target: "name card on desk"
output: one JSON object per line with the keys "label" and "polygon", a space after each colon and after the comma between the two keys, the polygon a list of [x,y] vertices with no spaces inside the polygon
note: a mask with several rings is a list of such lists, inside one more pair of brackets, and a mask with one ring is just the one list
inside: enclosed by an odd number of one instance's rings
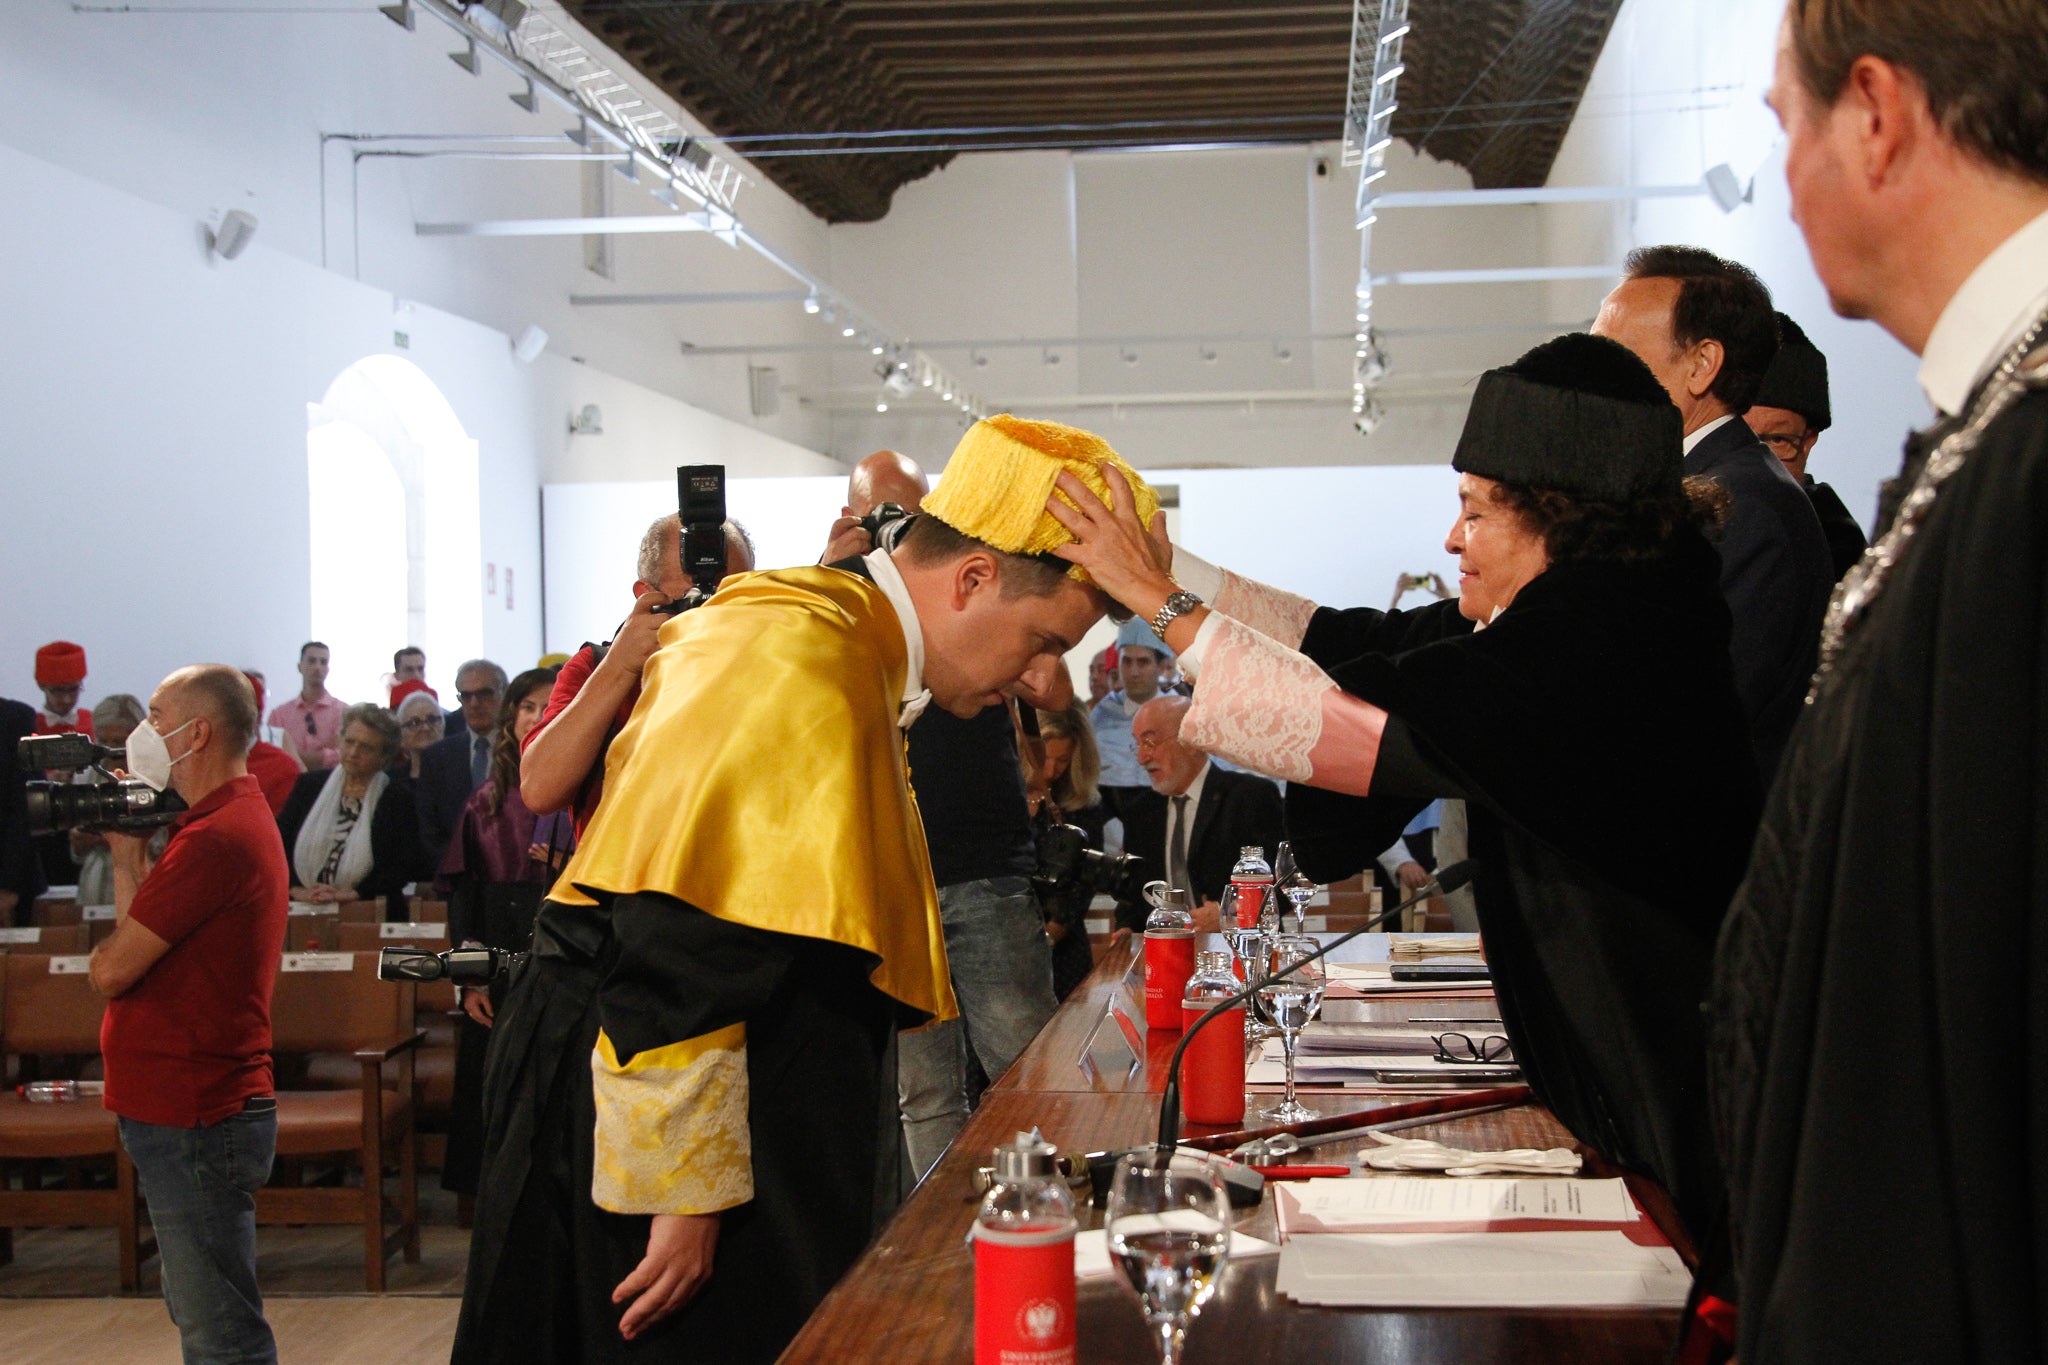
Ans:
{"label": "name card on desk", "polygon": [[0,928],[0,944],[38,944],[41,940],[41,929],[34,927]]}
{"label": "name card on desk", "polygon": [[62,955],[49,958],[49,971],[51,975],[68,974],[86,974],[90,971],[90,955]]}
{"label": "name card on desk", "polygon": [[82,906],[80,912],[82,921],[86,922],[107,921],[115,920],[117,914],[116,907],[112,905]]}
{"label": "name card on desk", "polygon": [[320,952],[284,953],[281,962],[281,972],[350,972],[354,966],[354,954],[345,952],[327,953]]}
{"label": "name card on desk", "polygon": [[380,924],[380,939],[412,939],[425,938],[444,939],[448,936],[446,923],[424,922],[385,922]]}
{"label": "name card on desk", "polygon": [[325,904],[310,902],[293,901],[289,903],[288,914],[292,916],[327,915],[338,914],[338,907],[332,904]]}

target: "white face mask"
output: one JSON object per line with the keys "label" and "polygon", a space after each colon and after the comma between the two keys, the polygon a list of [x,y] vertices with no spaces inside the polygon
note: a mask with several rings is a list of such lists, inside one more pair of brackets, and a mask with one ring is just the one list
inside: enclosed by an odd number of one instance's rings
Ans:
{"label": "white face mask", "polygon": [[[168,786],[173,765],[189,755],[190,751],[174,760],[168,753],[167,736],[159,733],[151,721],[145,719],[132,731],[127,744],[127,771],[154,790],[161,792]],[[193,722],[189,720],[169,733],[174,735],[189,727]]]}

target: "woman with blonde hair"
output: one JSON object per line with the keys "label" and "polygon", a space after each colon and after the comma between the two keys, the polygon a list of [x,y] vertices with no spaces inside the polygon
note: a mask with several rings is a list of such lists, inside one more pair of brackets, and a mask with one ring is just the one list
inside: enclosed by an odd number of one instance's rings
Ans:
{"label": "woman with blonde hair", "polygon": [[[1026,774],[1035,821],[1041,829],[1054,824],[1070,824],[1082,830],[1091,849],[1101,851],[1107,813],[1100,796],[1101,757],[1086,704],[1076,699],[1060,712],[1037,711],[1041,757],[1036,774]],[[1093,893],[1083,885],[1056,892],[1040,892],[1048,937],[1053,946],[1053,983],[1055,995],[1063,1000],[1092,968],[1092,954],[1084,921]]]}

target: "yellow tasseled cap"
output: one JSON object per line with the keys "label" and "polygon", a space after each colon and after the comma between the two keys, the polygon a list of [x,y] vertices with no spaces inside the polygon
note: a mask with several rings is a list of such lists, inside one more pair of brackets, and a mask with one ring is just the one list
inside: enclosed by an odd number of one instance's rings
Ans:
{"label": "yellow tasseled cap", "polygon": [[[1053,422],[1028,420],[1003,413],[977,422],[962,437],[945,468],[936,491],[924,500],[921,510],[958,531],[1008,553],[1041,554],[1072,542],[1074,536],[1045,509],[1059,473],[1071,472],[1107,504],[1112,498],[1101,467],[1105,463],[1119,470],[1134,490],[1139,518],[1148,527],[1159,508],[1156,492],[1101,438],[1085,430]],[[1076,566],[1069,573],[1085,582],[1087,574]]]}

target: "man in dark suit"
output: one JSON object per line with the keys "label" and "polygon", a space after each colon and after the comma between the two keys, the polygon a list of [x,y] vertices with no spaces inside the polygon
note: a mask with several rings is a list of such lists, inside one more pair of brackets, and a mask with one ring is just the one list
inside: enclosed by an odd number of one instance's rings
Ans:
{"label": "man in dark suit", "polygon": [[1711,478],[1728,492],[1730,503],[1719,539],[1722,591],[1733,619],[1730,653],[1759,772],[1767,787],[1800,709],[1817,660],[1820,625],[1834,581],[1832,559],[1821,525],[1804,491],[1740,417],[1753,403],[1778,346],[1776,318],[1768,290],[1750,269],[1693,246],[1662,246],[1634,249],[1626,260],[1626,277],[1605,300],[1591,330],[1628,346],[1657,374],[1684,419],[1684,475]]}
{"label": "man in dark suit", "polygon": [[[1158,799],[1144,802],[1125,813],[1127,851],[1145,859],[1149,868],[1160,868],[1169,884],[1189,890],[1197,906],[1197,928],[1212,932],[1218,929],[1220,898],[1243,847],[1257,844],[1270,855],[1283,837],[1283,806],[1278,786],[1264,777],[1215,767],[1205,754],[1180,742],[1181,723],[1190,705],[1189,699],[1169,693],[1143,705],[1132,719],[1138,758]],[[1117,907],[1118,925],[1141,931],[1146,910],[1134,902]]]}
{"label": "man in dark suit", "polygon": [[437,870],[470,795],[488,779],[501,699],[508,681],[503,669],[492,661],[477,658],[463,664],[456,675],[463,727],[422,752],[417,797],[422,847],[432,868]]}
{"label": "man in dark suit", "polygon": [[1832,424],[1826,360],[1793,319],[1778,312],[1780,344],[1760,389],[1743,420],[1805,490],[1819,520],[1830,549],[1837,582],[1864,553],[1868,542],[1862,528],[1830,485],[1816,481],[1806,468],[1817,437]]}

